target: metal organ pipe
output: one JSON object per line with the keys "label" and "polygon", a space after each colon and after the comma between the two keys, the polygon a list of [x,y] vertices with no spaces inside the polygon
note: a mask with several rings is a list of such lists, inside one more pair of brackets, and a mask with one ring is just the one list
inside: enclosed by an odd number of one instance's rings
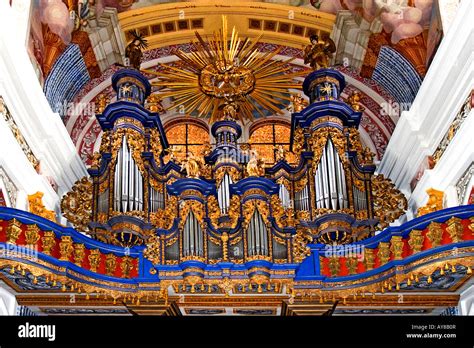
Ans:
{"label": "metal organ pipe", "polygon": [[203,239],[202,230],[200,225],[192,211],[190,211],[186,219],[183,231],[183,256],[203,256]]}
{"label": "metal organ pipe", "polygon": [[117,161],[115,169],[114,182],[114,208],[116,211],[125,212],[135,210],[143,210],[143,178],[133,158],[127,143],[126,136],[123,136],[122,145],[117,155]]}
{"label": "metal organ pipe", "polygon": [[279,193],[279,197],[282,203],[282,205],[284,208],[288,208],[290,205],[290,195],[287,189],[284,184],[280,184]]}
{"label": "metal organ pipe", "polygon": [[336,210],[348,207],[348,203],[345,173],[344,170],[341,159],[331,139],[329,139],[324,149],[318,166],[315,173],[314,178],[316,198],[316,207]]}
{"label": "metal organ pipe", "polygon": [[261,255],[268,255],[268,242],[266,226],[260,213],[256,210],[253,215],[251,219],[247,230],[248,252],[248,256]]}
{"label": "metal organ pipe", "polygon": [[228,173],[226,172],[223,177],[222,181],[218,189],[218,201],[220,209],[222,213],[223,214],[227,214],[230,204],[230,184],[232,184],[233,183]]}

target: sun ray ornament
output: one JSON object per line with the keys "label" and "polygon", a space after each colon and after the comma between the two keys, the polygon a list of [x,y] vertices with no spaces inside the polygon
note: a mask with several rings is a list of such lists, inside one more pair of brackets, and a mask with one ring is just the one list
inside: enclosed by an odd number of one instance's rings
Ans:
{"label": "sun ray ornament", "polygon": [[265,116],[263,110],[279,114],[284,106],[282,102],[291,100],[289,89],[301,89],[301,84],[294,78],[304,75],[307,71],[292,72],[289,64],[294,58],[283,60],[274,59],[280,52],[280,48],[271,52],[261,53],[256,46],[263,35],[259,35],[253,42],[249,38],[241,39],[234,26],[229,36],[227,20],[226,16],[222,16],[222,28],[208,39],[203,38],[196,30],[196,41],[192,42],[192,53],[186,53],[181,50],[177,50],[173,53],[181,59],[183,67],[179,67],[163,64],[163,71],[158,72],[147,70],[142,70],[146,73],[155,75],[160,79],[152,84],[161,87],[160,98],[173,97],[173,108],[184,108],[187,114],[197,113],[199,117],[209,117],[211,123],[224,119],[253,120],[255,115]]}

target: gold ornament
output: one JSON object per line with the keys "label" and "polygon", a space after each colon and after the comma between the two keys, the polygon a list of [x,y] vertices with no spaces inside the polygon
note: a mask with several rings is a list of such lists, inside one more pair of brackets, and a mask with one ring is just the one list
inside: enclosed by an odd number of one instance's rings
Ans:
{"label": "gold ornament", "polygon": [[28,194],[29,211],[34,214],[38,215],[47,219],[51,221],[56,222],[56,216],[54,211],[46,209],[42,201],[42,197],[45,195],[41,192],[36,192],[35,194],[29,195]]}
{"label": "gold ornament", "polygon": [[21,233],[22,232],[21,227],[21,222],[15,219],[13,219],[9,221],[6,231],[7,241],[7,243],[12,244],[16,244],[16,241]]}
{"label": "gold ornament", "polygon": [[39,228],[36,224],[31,224],[33,225],[28,225],[26,230],[25,233],[25,240],[27,245],[36,245],[40,238],[40,234],[39,233],[40,229]]}
{"label": "gold ornament", "polygon": [[88,258],[90,267],[90,271],[95,272],[96,272],[100,262],[100,258],[101,254],[99,250],[97,249],[93,249],[95,250],[91,250],[89,255]]}
{"label": "gold ornament", "polygon": [[409,245],[412,250],[412,254],[419,253],[422,249],[424,240],[424,236],[422,235],[422,231],[418,230],[412,230],[409,234],[410,238],[408,242]]}
{"label": "gold ornament", "polygon": [[60,253],[60,260],[67,261],[68,261],[73,251],[73,242],[71,237],[69,236],[61,236],[61,242],[59,243]]}
{"label": "gold ornament", "polygon": [[111,253],[106,255],[105,264],[106,274],[110,276],[113,276],[115,273],[116,267],[117,265],[116,260],[116,256],[113,254]]}
{"label": "gold ornament", "polygon": [[452,240],[453,243],[457,243],[461,241],[462,241],[463,234],[464,230],[461,221],[463,221],[459,218],[453,217],[447,221],[447,225],[446,230],[450,236]]}
{"label": "gold ornament", "polygon": [[74,251],[73,255],[74,259],[74,262],[77,266],[82,267],[82,265],[85,255],[85,248],[84,244],[74,244]]}
{"label": "gold ornament", "polygon": [[50,231],[46,231],[48,232],[44,232],[42,239],[42,248],[43,248],[42,252],[47,255],[51,255],[51,251],[55,245],[56,243],[55,236],[54,232]]}
{"label": "gold ornament", "polygon": [[443,202],[444,192],[431,188],[427,190],[426,191],[429,197],[426,205],[418,209],[418,216],[420,216],[443,209]]}
{"label": "gold ornament", "polygon": [[426,235],[430,241],[433,248],[441,245],[442,235],[442,228],[440,223],[432,222],[431,222],[428,227],[428,232]]}
{"label": "gold ornament", "polygon": [[392,253],[395,260],[401,260],[403,259],[402,255],[403,251],[403,245],[404,245],[403,241],[402,236],[392,236],[391,240],[391,244],[390,249]]}
{"label": "gold ornament", "polygon": [[84,177],[75,183],[71,191],[64,196],[61,201],[61,209],[65,218],[73,224],[75,228],[85,232],[89,230],[88,225],[92,218],[92,182],[86,177]]}

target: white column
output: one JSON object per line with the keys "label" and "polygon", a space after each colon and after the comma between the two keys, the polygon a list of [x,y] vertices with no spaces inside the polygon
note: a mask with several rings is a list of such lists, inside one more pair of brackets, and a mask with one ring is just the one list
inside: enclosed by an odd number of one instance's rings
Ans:
{"label": "white column", "polygon": [[461,293],[460,298],[459,304],[458,306],[460,315],[474,315],[474,284],[471,284],[466,290]]}
{"label": "white column", "polygon": [[0,315],[16,315],[16,311],[18,306],[15,295],[9,292],[7,289],[0,287]]}

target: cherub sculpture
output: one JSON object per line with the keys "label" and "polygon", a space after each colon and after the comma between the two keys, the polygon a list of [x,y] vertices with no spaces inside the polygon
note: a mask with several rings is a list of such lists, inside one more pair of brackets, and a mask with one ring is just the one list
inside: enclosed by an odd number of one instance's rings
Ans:
{"label": "cherub sculpture", "polygon": [[188,178],[199,178],[199,177],[201,173],[201,167],[203,166],[202,159],[196,156],[191,152],[189,152],[187,157],[185,161],[183,161],[183,163],[181,167],[181,170],[185,170]]}
{"label": "cherub sculpture", "polygon": [[304,52],[304,63],[309,65],[315,70],[329,67],[329,60],[334,52],[336,52],[336,47],[334,41],[328,37],[324,40],[320,40],[318,35],[310,35],[310,44],[305,47]]}

